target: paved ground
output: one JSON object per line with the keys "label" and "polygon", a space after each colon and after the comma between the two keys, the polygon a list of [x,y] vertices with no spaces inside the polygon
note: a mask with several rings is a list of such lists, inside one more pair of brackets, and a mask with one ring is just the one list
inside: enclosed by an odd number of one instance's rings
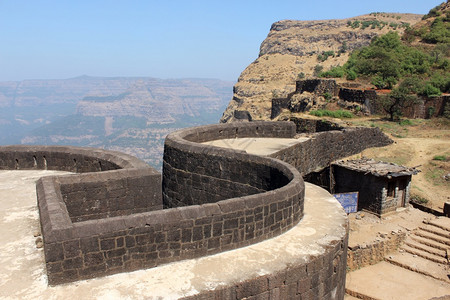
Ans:
{"label": "paved ground", "polygon": [[0,232],[3,242],[0,246],[0,299],[7,299],[176,299],[182,296],[194,294],[198,291],[212,289],[218,286],[237,282],[256,276],[275,272],[296,261],[303,261],[311,255],[322,253],[326,244],[346,232],[342,226],[346,217],[338,202],[324,190],[307,183],[305,201],[305,216],[297,226],[281,236],[250,246],[202,258],[177,262],[150,269],[81,281],[54,287],[47,287],[43,250],[36,248],[34,233],[39,230],[38,215],[35,192],[35,179],[55,172],[44,171],[0,171]]}
{"label": "paved ground", "polygon": [[377,299],[390,300],[388,299],[397,300],[403,299],[408,300],[423,300],[450,294],[450,284],[413,272],[386,262],[381,262],[377,264],[367,267],[361,269],[347,274],[346,287],[347,291],[355,292]]}
{"label": "paved ground", "polygon": [[213,145],[219,147],[226,148],[230,148],[238,150],[243,150],[250,154],[261,155],[267,156],[276,152],[280,150],[308,140],[308,138],[299,138],[295,139],[283,138],[236,138],[234,139],[225,139],[217,140],[206,142],[203,144]]}

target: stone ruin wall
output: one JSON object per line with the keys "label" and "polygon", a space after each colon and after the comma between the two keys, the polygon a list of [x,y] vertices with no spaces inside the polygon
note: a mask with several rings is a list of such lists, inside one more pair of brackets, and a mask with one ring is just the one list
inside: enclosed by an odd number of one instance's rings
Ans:
{"label": "stone ruin wall", "polygon": [[[385,114],[383,110],[377,103],[378,97],[383,96],[376,91],[378,90],[368,89],[362,89],[350,84],[340,85],[333,79],[315,79],[296,80],[296,90],[285,98],[272,98],[271,119],[275,118],[280,114],[283,109],[287,109],[293,112],[304,112],[304,109],[296,109],[292,106],[292,102],[291,98],[296,94],[300,94],[304,92],[312,93],[318,96],[328,93],[333,96],[338,97],[340,101],[354,103],[362,104],[370,114]],[[434,97],[419,97],[419,102],[413,106],[402,110],[405,117],[412,118],[429,118],[443,115],[446,105],[450,105],[450,95],[443,95]]]}
{"label": "stone ruin wall", "polygon": [[296,81],[296,88],[295,93],[310,92],[308,93],[321,94],[328,93],[333,96],[337,96],[339,92],[340,87],[335,80],[325,79],[308,79]]}
{"label": "stone ruin wall", "polygon": [[394,252],[398,250],[403,243],[406,238],[406,232],[402,232],[400,233],[393,233],[379,241],[374,241],[373,243],[355,246],[348,249],[347,258],[347,267],[348,271],[354,271],[367,266],[372,265],[384,260],[387,255]]}

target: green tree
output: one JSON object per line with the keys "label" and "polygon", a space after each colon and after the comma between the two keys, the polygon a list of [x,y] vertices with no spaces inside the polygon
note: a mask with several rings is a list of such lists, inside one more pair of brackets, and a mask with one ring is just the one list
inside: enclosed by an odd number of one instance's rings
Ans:
{"label": "green tree", "polygon": [[399,88],[400,88],[409,93],[417,94],[421,92],[424,88],[424,84],[422,80],[416,76],[412,76],[414,77],[408,77],[406,78],[400,83]]}
{"label": "green tree", "polygon": [[411,107],[416,104],[417,104],[418,100],[417,96],[409,93],[407,89],[398,87],[392,90],[390,94],[383,96],[378,97],[377,102],[381,107],[389,116],[391,121],[397,120],[402,114],[402,110]]}
{"label": "green tree", "polygon": [[428,13],[429,14],[427,14],[422,17],[422,21],[423,20],[433,17],[438,16],[440,15],[439,8],[440,10],[440,5],[437,6],[431,9]]}

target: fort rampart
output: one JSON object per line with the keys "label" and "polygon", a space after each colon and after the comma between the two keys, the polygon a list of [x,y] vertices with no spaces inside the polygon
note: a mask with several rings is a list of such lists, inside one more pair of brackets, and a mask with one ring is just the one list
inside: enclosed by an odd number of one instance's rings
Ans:
{"label": "fort rampart", "polygon": [[[304,175],[314,172],[329,166],[331,162],[340,159],[359,153],[366,148],[375,147],[381,147],[391,144],[393,141],[383,134],[379,128],[355,127],[340,128],[328,124],[329,131],[322,131],[309,135],[310,139],[306,141],[281,150],[269,156],[282,160],[295,167]],[[297,132],[302,133],[301,119],[291,118],[297,125]],[[306,131],[318,128],[322,128],[324,125],[312,125],[310,121]],[[320,120],[314,120],[319,124],[324,122]]]}
{"label": "fort rampart", "polygon": [[[37,182],[37,191],[49,284],[56,284],[121,272],[151,267],[176,260],[193,258],[245,246],[280,234],[295,225],[302,218],[304,189],[303,181],[295,168],[277,160],[238,153],[228,150],[219,154],[230,160],[238,158],[256,168],[246,170],[248,178],[253,178],[257,194],[244,189],[234,198],[223,195],[203,204],[162,210],[161,175],[144,163],[130,156],[110,151],[70,147],[20,146],[0,147],[0,166],[4,169],[46,169],[85,172],[80,174],[46,177]],[[229,178],[235,178],[238,185],[249,185],[249,182],[239,183],[245,176],[242,169],[235,168],[236,175],[230,168]],[[219,190],[223,182],[211,182],[212,190]],[[183,162],[188,165],[196,163],[188,159]],[[179,188],[187,186],[196,184],[185,182]],[[286,123],[282,128],[292,128],[292,124]],[[267,175],[272,177],[257,180]],[[206,159],[202,161],[208,167]]]}
{"label": "fort rampart", "polygon": [[[13,146],[0,147],[0,169],[45,169],[71,171],[78,174],[44,177],[36,183],[48,278],[51,285],[122,272],[154,267],[169,262],[200,257],[257,243],[279,235],[294,227],[302,226],[305,187],[300,172],[305,173],[327,164],[332,157],[336,159],[367,147],[380,145],[370,140],[379,136],[373,129],[344,129],[312,134],[309,140],[274,154],[275,158],[251,155],[244,152],[201,144],[210,140],[243,137],[270,137],[293,138],[298,134],[296,126],[293,122],[251,122],[247,123],[212,125],[186,129],[170,134],[166,139],[164,156],[163,175],[139,160],[127,155],[110,151],[77,147]],[[276,274],[246,278],[241,282],[212,291],[201,291],[192,298],[207,299],[226,293],[251,297],[267,296],[272,299],[319,295],[335,299],[343,299],[345,278],[347,232],[343,232],[318,254],[307,255],[285,268],[279,268]],[[348,230],[345,218],[335,224]]]}

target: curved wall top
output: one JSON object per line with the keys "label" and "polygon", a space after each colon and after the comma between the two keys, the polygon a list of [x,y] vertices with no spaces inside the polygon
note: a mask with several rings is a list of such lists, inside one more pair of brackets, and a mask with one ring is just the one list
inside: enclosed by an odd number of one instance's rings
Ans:
{"label": "curved wall top", "polygon": [[0,146],[0,169],[42,169],[68,171],[77,173],[94,172],[121,169],[151,169],[146,163],[132,156],[119,152],[94,148],[67,146],[39,146],[17,145]]}

